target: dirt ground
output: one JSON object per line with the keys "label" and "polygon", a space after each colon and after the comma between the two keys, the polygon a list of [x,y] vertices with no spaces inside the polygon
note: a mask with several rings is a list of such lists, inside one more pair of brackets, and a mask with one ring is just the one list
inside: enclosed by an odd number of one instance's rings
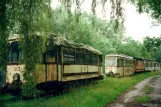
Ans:
{"label": "dirt ground", "polygon": [[[109,107],[161,107],[161,76],[159,75],[157,76],[151,77],[144,80],[139,83],[131,89],[122,95],[115,101],[112,103],[106,106]],[[149,100],[145,102],[140,102],[142,101],[138,102],[136,101],[136,97],[139,97],[137,96],[141,97],[145,97],[149,98]]]}

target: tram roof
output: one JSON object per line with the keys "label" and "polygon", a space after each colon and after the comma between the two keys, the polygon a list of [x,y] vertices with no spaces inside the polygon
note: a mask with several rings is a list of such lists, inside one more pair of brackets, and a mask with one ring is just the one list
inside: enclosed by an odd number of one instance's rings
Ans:
{"label": "tram roof", "polygon": [[133,59],[133,57],[127,55],[121,54],[108,54],[110,55],[106,55],[106,57],[120,57],[129,59]]}
{"label": "tram roof", "polygon": [[52,34],[51,37],[52,37],[54,41],[54,45],[68,47],[75,48],[84,49],[92,52],[97,54],[101,55],[102,53],[94,48],[88,45],[85,45],[80,43],[76,43],[68,40],[64,37],[58,36]]}
{"label": "tram roof", "polygon": [[144,61],[144,59],[135,57],[133,57],[133,59],[138,60]]}
{"label": "tram roof", "polygon": [[150,59],[142,59],[145,61],[150,61],[151,62],[155,60]]}
{"label": "tram roof", "polygon": [[[54,45],[59,46],[69,47],[74,48],[84,49],[92,52],[96,54],[97,54],[101,55],[102,53],[96,49],[90,46],[79,43],[76,43],[72,41],[68,40],[64,37],[55,35],[53,32],[49,37],[50,39],[53,38],[54,42],[53,41]],[[9,36],[8,39],[9,42],[15,41],[19,41],[21,37],[19,37],[21,36],[17,34],[13,34]],[[40,36],[40,33],[38,32],[34,33],[38,36]]]}

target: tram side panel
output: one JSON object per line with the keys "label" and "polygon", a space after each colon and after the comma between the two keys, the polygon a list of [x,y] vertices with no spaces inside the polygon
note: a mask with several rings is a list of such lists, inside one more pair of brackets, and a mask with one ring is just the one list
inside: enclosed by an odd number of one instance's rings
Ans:
{"label": "tram side panel", "polygon": [[144,61],[145,71],[153,71],[153,65],[152,61],[146,60]]}
{"label": "tram side panel", "polygon": [[139,60],[135,59],[134,62],[134,72],[144,72],[145,70],[144,61],[143,60]]}
{"label": "tram side panel", "polygon": [[62,82],[77,80],[84,79],[93,78],[97,78],[101,76],[102,69],[101,67],[101,63],[100,63],[101,61],[99,56],[93,53],[87,52],[84,50],[78,52],[77,50],[77,52],[73,50],[69,49],[64,49],[63,54],[63,63],[62,68],[63,72],[62,77]]}
{"label": "tram side panel", "polygon": [[154,62],[154,70],[156,71],[160,71],[160,64],[158,62]]}
{"label": "tram side panel", "polygon": [[132,75],[134,73],[133,68],[133,59],[130,58],[132,57],[128,57],[123,55],[107,55],[105,58],[105,72],[107,76],[113,74],[111,75],[125,76]]}

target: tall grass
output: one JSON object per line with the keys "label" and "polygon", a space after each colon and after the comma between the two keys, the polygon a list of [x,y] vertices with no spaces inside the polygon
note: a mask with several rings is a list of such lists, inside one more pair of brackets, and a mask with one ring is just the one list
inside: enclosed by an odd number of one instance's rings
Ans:
{"label": "tall grass", "polygon": [[15,101],[12,101],[13,97],[11,99],[11,96],[0,96],[0,99],[1,105],[3,100],[3,105],[7,107],[34,107],[32,106],[41,107],[101,107],[106,105],[114,101],[120,95],[124,92],[129,89],[137,83],[148,77],[156,75],[161,75],[161,72],[147,72],[145,73],[137,74],[129,77],[119,78],[105,77],[105,79],[100,81],[92,82],[86,85],[79,87],[74,87],[70,88],[70,92],[57,96],[53,96],[43,97],[35,99],[28,101],[19,100]]}

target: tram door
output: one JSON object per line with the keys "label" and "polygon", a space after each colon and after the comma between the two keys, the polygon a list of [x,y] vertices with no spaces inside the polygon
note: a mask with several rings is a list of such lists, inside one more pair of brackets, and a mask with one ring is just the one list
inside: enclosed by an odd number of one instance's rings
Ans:
{"label": "tram door", "polygon": [[117,68],[117,73],[118,73],[122,76],[124,76],[124,61],[125,63],[124,59],[118,58],[117,59],[117,66],[116,70]]}
{"label": "tram door", "polygon": [[46,68],[45,66],[46,70],[45,72],[46,74],[46,81],[53,81],[57,79],[57,71],[56,58],[56,51],[52,50],[53,51],[48,51],[46,55]]}

